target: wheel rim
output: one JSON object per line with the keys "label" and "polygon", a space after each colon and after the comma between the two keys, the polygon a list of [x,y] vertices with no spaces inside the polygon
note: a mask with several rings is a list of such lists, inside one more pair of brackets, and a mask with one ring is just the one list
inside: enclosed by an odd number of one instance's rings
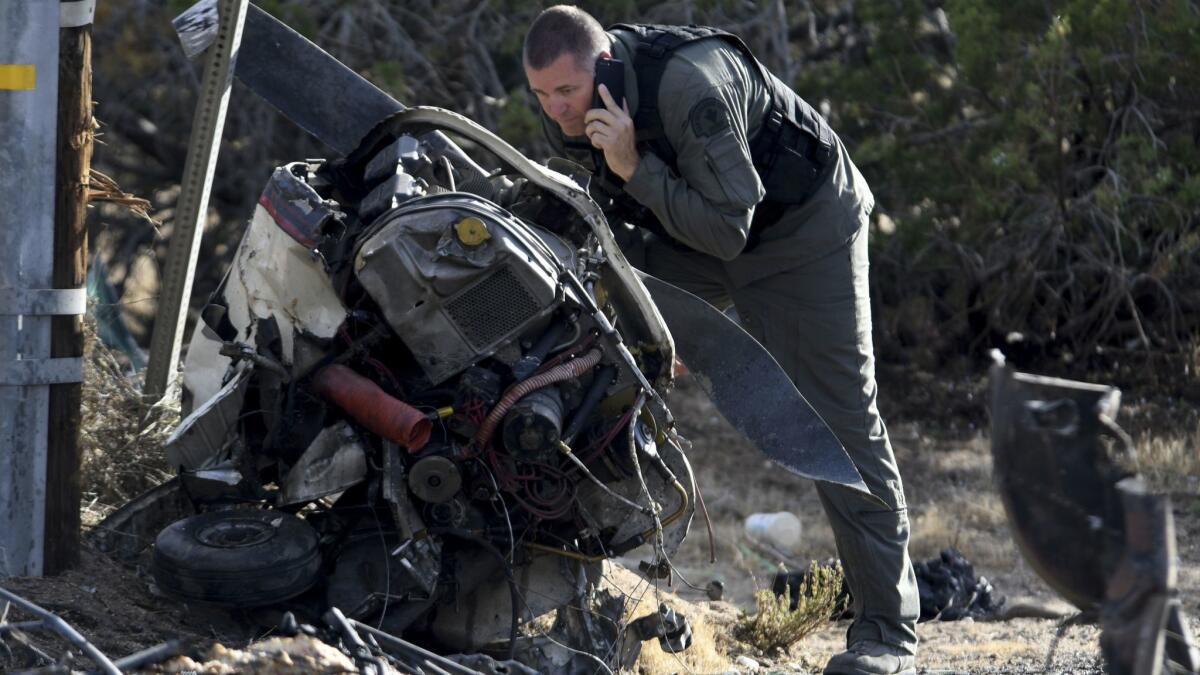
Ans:
{"label": "wheel rim", "polygon": [[209,524],[199,530],[196,535],[196,539],[202,544],[216,548],[233,549],[254,546],[268,541],[275,535],[276,529],[269,523],[248,519],[232,519]]}

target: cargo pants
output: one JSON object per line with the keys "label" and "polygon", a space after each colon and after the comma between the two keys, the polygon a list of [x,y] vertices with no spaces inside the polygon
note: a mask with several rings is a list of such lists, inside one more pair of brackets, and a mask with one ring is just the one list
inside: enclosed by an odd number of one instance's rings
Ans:
{"label": "cargo pants", "polygon": [[[745,329],[767,348],[844,446],[870,490],[886,507],[853,490],[834,484],[816,482],[818,494],[834,533],[835,541],[853,597],[854,620],[847,633],[848,645],[863,640],[878,641],[915,653],[919,599],[915,576],[908,553],[909,523],[902,484],[887,430],[877,408],[868,278],[867,213],[859,213],[859,228],[844,245],[801,266],[741,285],[733,283],[722,260],[651,239],[630,260],[645,271],[694,294],[721,309],[734,306]],[[851,217],[844,211],[826,211],[824,216]]]}

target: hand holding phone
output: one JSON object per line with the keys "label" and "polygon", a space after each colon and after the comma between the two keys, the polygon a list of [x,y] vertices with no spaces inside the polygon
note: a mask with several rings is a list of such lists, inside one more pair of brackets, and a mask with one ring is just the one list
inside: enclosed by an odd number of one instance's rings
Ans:
{"label": "hand holding phone", "polygon": [[[596,60],[592,108],[585,113],[586,133],[593,147],[602,153],[602,157],[597,157],[597,167],[602,173],[609,171],[624,180],[629,180],[638,167],[640,161],[632,119],[626,110],[624,64],[618,59],[602,58]],[[616,109],[610,109],[599,93],[599,85],[604,85]]]}
{"label": "hand holding phone", "polygon": [[625,74],[623,61],[613,58],[600,58],[596,60],[592,108],[606,108],[599,94],[598,88],[600,84],[604,84],[617,106],[623,106],[625,95]]}

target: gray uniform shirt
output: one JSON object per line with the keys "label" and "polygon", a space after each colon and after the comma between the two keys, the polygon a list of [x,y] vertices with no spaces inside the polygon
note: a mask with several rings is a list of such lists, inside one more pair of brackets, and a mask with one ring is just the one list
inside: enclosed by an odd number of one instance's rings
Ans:
{"label": "gray uniform shirt", "polygon": [[[679,47],[668,62],[660,82],[658,108],[666,138],[676,152],[677,172],[652,152],[642,151],[639,167],[623,189],[636,200],[654,212],[670,236],[701,253],[720,259],[734,284],[739,286],[802,265],[835,249],[849,240],[873,205],[872,194],[835,134],[835,151],[820,188],[805,203],[788,208],[779,221],[762,233],[761,242],[751,251],[744,251],[755,207],[766,193],[751,160],[749,142],[757,133],[770,104],[770,95],[757,69],[738,50],[719,39],[706,39]],[[613,55],[626,63],[626,95],[631,113],[637,114],[637,79],[633,67],[636,37],[627,42],[610,34]],[[542,119],[549,142],[556,152],[594,170],[591,152],[567,151],[567,141],[586,144],[586,138],[566,138],[557,125],[543,114]]]}

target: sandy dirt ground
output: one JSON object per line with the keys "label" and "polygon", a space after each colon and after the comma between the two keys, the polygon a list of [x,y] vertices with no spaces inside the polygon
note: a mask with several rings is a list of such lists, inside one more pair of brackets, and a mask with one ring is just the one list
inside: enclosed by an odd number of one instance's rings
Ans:
{"label": "sandy dirt ground", "polygon": [[[781,654],[764,655],[731,638],[741,612],[752,610],[754,589],[768,586],[781,561],[793,569],[835,556],[833,540],[811,483],[781,471],[750,447],[719,417],[694,384],[685,378],[669,401],[693,447],[691,458],[713,522],[717,563],[709,564],[709,541],[700,517],[673,562],[678,572],[670,586],[653,587],[635,573],[615,566],[606,575],[609,584],[640,602],[631,613],[640,616],[663,602],[676,606],[692,620],[696,644],[683,655],[668,655],[648,642],[638,669],[647,673],[774,672],[818,673],[831,655],[842,649],[846,622],[832,622]],[[1029,569],[1013,545],[1000,501],[992,487],[990,449],[976,419],[966,413],[957,428],[930,430],[918,423],[903,420],[889,425],[911,509],[913,560],[935,558],[942,549],[953,545],[975,564],[976,573],[987,577],[1010,605],[1030,605],[1066,616],[1073,611]],[[202,642],[218,639],[237,647],[265,634],[250,618],[185,607],[153,595],[138,577],[95,553],[86,553],[83,566],[56,579],[7,579],[3,586],[61,615],[109,656],[118,657],[181,635]],[[1102,673],[1096,626],[1064,627],[1054,619],[1018,618],[1006,620],[920,623],[919,671],[925,673]],[[1200,607],[1200,491],[1193,489],[1172,494],[1180,562],[1179,589],[1194,632]],[[804,528],[801,548],[785,561],[752,542],[743,531],[743,519],[752,513],[790,510],[799,516]],[[0,644],[0,672],[28,661],[27,649],[11,642]],[[52,655],[62,653],[64,645],[54,637],[36,635],[34,646]],[[725,583],[725,598],[710,602],[702,589],[714,578]],[[636,558],[627,558],[625,564],[636,569]]]}

